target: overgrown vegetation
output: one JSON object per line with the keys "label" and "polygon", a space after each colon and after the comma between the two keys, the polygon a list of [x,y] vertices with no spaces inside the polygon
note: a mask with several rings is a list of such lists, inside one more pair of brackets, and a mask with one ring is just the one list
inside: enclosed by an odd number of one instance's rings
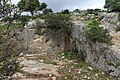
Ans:
{"label": "overgrown vegetation", "polygon": [[93,42],[99,42],[104,43],[111,44],[111,40],[112,38],[109,34],[107,30],[102,28],[102,27],[99,26],[100,23],[99,22],[94,20],[95,21],[93,21],[89,24],[88,24],[86,32],[86,35],[87,39],[91,40]]}
{"label": "overgrown vegetation", "polygon": [[[68,51],[70,48],[70,40],[71,26],[70,15],[66,14],[59,13],[55,14],[51,14],[47,15],[45,19],[45,23],[47,27],[48,30],[49,28],[49,31],[55,33],[56,34],[58,33],[63,36],[61,37],[64,37],[64,41],[65,45],[64,47],[64,51]],[[53,33],[48,33],[51,34]]]}
{"label": "overgrown vegetation", "polygon": [[61,75],[62,73],[62,76],[58,77],[58,79],[56,80],[79,80],[83,79],[88,80],[97,80],[95,79],[101,80],[99,79],[104,80],[108,80],[106,79],[113,80],[117,80],[117,79],[110,76],[104,73],[104,72],[94,68],[93,67],[91,71],[88,67],[89,67],[91,66],[87,64],[82,61],[77,62],[75,61],[71,62],[66,64],[64,64],[64,67],[60,67],[58,71]]}
{"label": "overgrown vegetation", "polygon": [[55,31],[60,30],[66,30],[70,32],[70,24],[71,26],[70,19],[70,15],[58,13],[59,14],[50,14],[45,17],[45,22],[47,26],[47,28],[49,28],[53,30],[57,30]]}
{"label": "overgrown vegetation", "polygon": [[85,61],[86,57],[86,55],[85,51],[81,51],[83,50],[79,51],[79,54],[77,49],[76,46],[76,39],[71,38],[71,44],[70,49],[71,50],[60,53],[62,56],[62,57],[72,60],[80,60]]}
{"label": "overgrown vegetation", "polygon": [[42,10],[47,7],[47,4],[46,3],[42,3],[41,6],[39,0],[20,0],[17,5],[21,11],[29,11],[33,17],[34,12],[39,11],[37,10]]}
{"label": "overgrown vegetation", "polygon": [[87,14],[91,14],[98,15],[98,12],[101,12],[101,9],[87,9],[86,12],[87,10]]}
{"label": "overgrown vegetation", "polygon": [[[36,28],[36,33],[40,34],[39,33],[39,32],[41,29],[39,28],[46,28],[46,33],[50,33],[52,35],[53,34],[54,35],[58,32],[59,33],[60,32],[64,34],[64,32],[66,32],[70,33],[71,31],[71,26],[70,15],[66,14],[58,13],[54,13],[56,14],[46,14],[41,16],[43,17],[39,17],[45,20],[46,27],[45,25],[40,23],[39,19],[36,19],[36,25],[37,23]],[[43,22],[44,24],[44,21]]]}
{"label": "overgrown vegetation", "polygon": [[11,4],[11,1],[9,0],[1,0],[0,3],[0,15],[2,19],[6,19],[1,21],[3,21],[3,24],[0,25],[0,80],[6,80],[10,79],[10,77],[18,71],[20,70],[19,61],[17,60],[21,52],[24,52],[24,46],[22,44],[22,40],[20,36],[19,35],[19,25],[20,25],[17,19],[18,19],[19,15],[19,13],[18,9],[16,9],[15,5]]}
{"label": "overgrown vegetation", "polygon": [[69,59],[73,59],[78,60],[76,59],[80,60],[79,54],[71,50],[70,51],[66,51],[61,53],[62,56]]}
{"label": "overgrown vegetation", "polygon": [[35,33],[39,35],[43,34],[41,32],[43,24],[41,24],[41,23],[38,18],[37,20],[36,18],[35,22],[36,26],[35,24]]}
{"label": "overgrown vegetation", "polygon": [[120,12],[120,0],[105,0],[105,3],[104,8],[108,9],[109,12]]}

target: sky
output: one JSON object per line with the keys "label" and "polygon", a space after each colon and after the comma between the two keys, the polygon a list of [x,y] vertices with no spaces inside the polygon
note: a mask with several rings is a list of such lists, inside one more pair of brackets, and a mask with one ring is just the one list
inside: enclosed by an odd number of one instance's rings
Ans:
{"label": "sky", "polygon": [[[40,0],[40,2],[46,2],[48,6],[49,9],[50,7],[53,11],[58,12],[62,10],[67,9],[71,10],[71,11],[78,8],[79,9],[83,9],[81,10],[86,9],[93,9],[98,8],[103,9],[104,3],[105,5],[105,0]],[[13,0],[11,1],[15,4],[19,3],[17,2],[21,0],[19,0]]]}

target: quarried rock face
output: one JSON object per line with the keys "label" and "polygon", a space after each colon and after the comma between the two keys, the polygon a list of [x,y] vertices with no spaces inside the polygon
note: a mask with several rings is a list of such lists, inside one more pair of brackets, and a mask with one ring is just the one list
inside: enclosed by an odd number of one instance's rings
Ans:
{"label": "quarried rock face", "polygon": [[[35,24],[37,24],[36,21],[36,20],[32,20],[34,21],[29,21],[27,25],[25,26],[23,31],[22,34],[21,34],[24,39],[25,44],[28,49],[28,53],[39,53],[37,54],[42,53],[55,53],[65,50],[63,49],[64,47],[64,36],[63,38],[62,34],[58,34],[56,35],[55,33],[54,38],[49,35],[51,35],[50,33],[46,35],[45,34],[43,35],[39,35],[35,34],[36,32],[36,27],[39,26]],[[39,24],[42,26],[46,26],[44,20],[38,19],[37,21],[39,21]]]}
{"label": "quarried rock face", "polygon": [[[101,43],[97,43],[99,42],[94,43],[86,39],[85,32],[86,31],[85,24],[83,22],[79,21],[75,21],[73,22],[72,33],[72,37],[76,39],[76,46],[79,52],[79,54],[83,54],[80,56],[83,57],[87,63],[101,70],[103,70],[110,74],[110,75],[120,78],[120,48],[119,43],[120,45],[119,40],[120,42],[119,36],[119,32],[116,32],[115,29],[117,26],[118,22],[116,16],[117,18],[117,14],[113,13],[105,14],[107,15],[101,22],[101,26],[108,30],[110,33],[110,35],[114,38],[112,39],[113,45],[111,46],[106,45],[108,44]],[[116,22],[116,23],[117,24],[113,24],[114,23]]]}

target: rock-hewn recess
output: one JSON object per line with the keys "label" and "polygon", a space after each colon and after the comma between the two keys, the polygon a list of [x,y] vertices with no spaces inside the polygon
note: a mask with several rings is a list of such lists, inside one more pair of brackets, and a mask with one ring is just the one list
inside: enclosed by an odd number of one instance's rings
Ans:
{"label": "rock-hewn recess", "polygon": [[111,36],[113,37],[112,40],[113,45],[111,46],[109,46],[103,43],[97,43],[99,42],[94,43],[86,39],[85,33],[86,27],[85,29],[86,25],[85,27],[86,23],[85,25],[82,21],[75,21],[73,22],[72,33],[72,37],[76,39],[76,45],[80,55],[82,51],[86,56],[85,56],[85,60],[86,62],[94,67],[98,68],[98,69],[106,71],[108,73],[113,76],[120,78],[120,34],[119,36],[120,32],[119,31],[117,32],[115,31],[118,26],[120,26],[120,22],[118,20],[118,14],[116,13],[108,13],[104,14],[99,14],[105,17],[101,20],[101,24],[100,26],[108,30]]}
{"label": "rock-hewn recess", "polygon": [[[95,19],[100,17],[103,16],[103,19],[101,21],[101,25],[99,25],[105,29],[107,29],[112,37],[112,41],[113,45],[112,46],[108,46],[108,45],[104,43],[100,43],[98,42],[94,43],[86,39],[86,35],[85,33],[86,29],[86,25],[83,20],[79,19],[80,20],[74,20],[72,28],[72,32],[71,36],[76,39],[76,46],[80,54],[84,55],[85,61],[86,62],[92,66],[99,69],[104,71],[108,73],[113,76],[120,78],[120,31],[116,32],[116,29],[119,25],[120,27],[120,22],[118,20],[118,14],[116,13],[100,13]],[[22,34],[24,38],[26,47],[28,47],[28,52],[31,53],[37,53],[37,54],[41,53],[45,54],[50,53],[56,53],[60,51],[63,51],[64,45],[64,37],[63,39],[62,35],[57,35],[53,37],[56,39],[54,39],[48,35],[49,36],[44,35],[40,36],[35,34],[35,24],[36,26],[35,19],[34,21],[30,21],[25,27]],[[40,24],[44,24],[45,26],[44,20],[39,20],[40,22]],[[92,16],[94,15],[90,15],[88,16]],[[85,18],[84,20],[86,20]]]}
{"label": "rock-hewn recess", "polygon": [[[37,27],[36,24],[36,20],[32,20],[34,21],[29,21],[28,23],[25,27],[22,33],[22,35],[24,39],[25,44],[28,49],[28,53],[38,53],[36,54],[43,53],[55,53],[61,51],[63,51],[64,43],[64,39],[61,34],[57,35],[54,35],[54,40],[50,35],[50,34],[45,35],[47,34],[39,35],[35,34],[36,32],[35,27]],[[44,20],[38,19],[40,25],[41,24],[42,26],[46,26]]]}

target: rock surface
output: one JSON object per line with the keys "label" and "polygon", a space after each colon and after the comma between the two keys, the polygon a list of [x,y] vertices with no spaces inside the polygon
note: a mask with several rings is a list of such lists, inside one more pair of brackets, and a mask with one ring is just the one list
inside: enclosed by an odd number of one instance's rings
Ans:
{"label": "rock surface", "polygon": [[[23,30],[22,34],[21,34],[24,39],[25,45],[28,50],[28,53],[36,53],[38,54],[43,52],[45,53],[49,53],[47,52],[51,53],[55,53],[61,51],[63,51],[64,43],[64,39],[61,34],[57,35],[54,35],[54,39],[51,35],[50,37],[50,34],[38,35],[36,33],[36,29],[34,28],[39,26],[35,24],[38,24],[35,22],[39,21],[39,25],[41,26],[41,25],[45,27],[46,26],[44,20],[36,19],[38,20],[34,20],[27,23],[29,24],[25,25],[25,29]],[[45,31],[44,29],[43,31]]]}
{"label": "rock surface", "polygon": [[118,15],[115,13],[110,13],[108,14],[104,14],[105,17],[103,18],[101,22],[101,26],[109,31],[110,35],[114,38],[112,38],[113,45],[111,46],[109,46],[105,44],[96,42],[97,43],[94,43],[86,39],[85,34],[85,24],[81,21],[74,21],[73,24],[74,24],[72,28],[72,37],[76,39],[76,45],[80,55],[81,53],[82,52],[83,52],[85,56],[85,58],[84,56],[86,62],[91,65],[99,69],[101,69],[107,72],[108,73],[110,73],[110,75],[120,78],[120,68],[119,70],[120,65],[118,65],[118,63],[120,60],[120,45],[119,47],[120,43],[119,44],[120,40],[119,32],[117,32],[115,31],[117,27],[120,22],[118,20]]}
{"label": "rock surface", "polygon": [[37,75],[42,75],[40,74],[45,75],[51,74],[52,75],[59,76],[59,73],[57,72],[58,68],[58,66],[54,66],[56,65],[42,63],[34,60],[25,60],[27,61],[23,61],[22,60],[21,65],[23,65],[25,66],[21,69],[27,73]]}
{"label": "rock surface", "polygon": [[[117,80],[112,78],[108,79],[106,76],[104,79],[105,73],[103,72],[94,73],[97,72],[91,67],[85,64],[81,64],[84,62],[67,60],[65,57],[63,52],[61,57],[56,56],[56,54],[52,54],[52,53],[56,53],[60,51],[63,51],[64,43],[64,38],[63,38],[60,36],[55,36],[56,39],[54,40],[50,37],[45,35],[39,36],[35,34],[35,28],[34,30],[35,25],[35,21],[30,21],[25,27],[24,31],[23,31],[22,35],[25,40],[25,44],[27,48],[28,46],[28,51],[24,57],[25,58],[21,58],[21,64],[25,66],[22,69],[24,73],[24,75],[19,75],[23,78],[18,80],[54,80],[58,79],[67,80],[71,80],[71,76],[73,80],[86,80],[84,79],[93,80]],[[101,26],[108,30],[109,30],[110,34],[113,38],[112,40],[114,44],[115,45],[109,46],[105,45],[107,44],[99,43],[93,43],[86,39],[85,30],[85,24],[81,21],[75,21],[73,22],[72,31],[72,37],[76,39],[76,46],[78,50],[79,54],[84,53],[82,57],[85,58],[85,62],[86,62],[92,66],[97,68],[98,69],[106,71],[108,73],[110,73],[110,75],[120,78],[120,65],[118,65],[118,63],[120,60],[120,50],[119,41],[120,43],[119,35],[120,33],[119,32],[115,32],[115,28],[119,25],[119,22],[117,20],[117,14],[113,13],[114,14],[105,14],[103,15],[107,17],[104,17],[101,22]],[[45,22],[43,21],[39,21],[43,23]],[[89,18],[91,18],[90,16],[89,14]],[[112,24],[115,23],[117,24]]]}

